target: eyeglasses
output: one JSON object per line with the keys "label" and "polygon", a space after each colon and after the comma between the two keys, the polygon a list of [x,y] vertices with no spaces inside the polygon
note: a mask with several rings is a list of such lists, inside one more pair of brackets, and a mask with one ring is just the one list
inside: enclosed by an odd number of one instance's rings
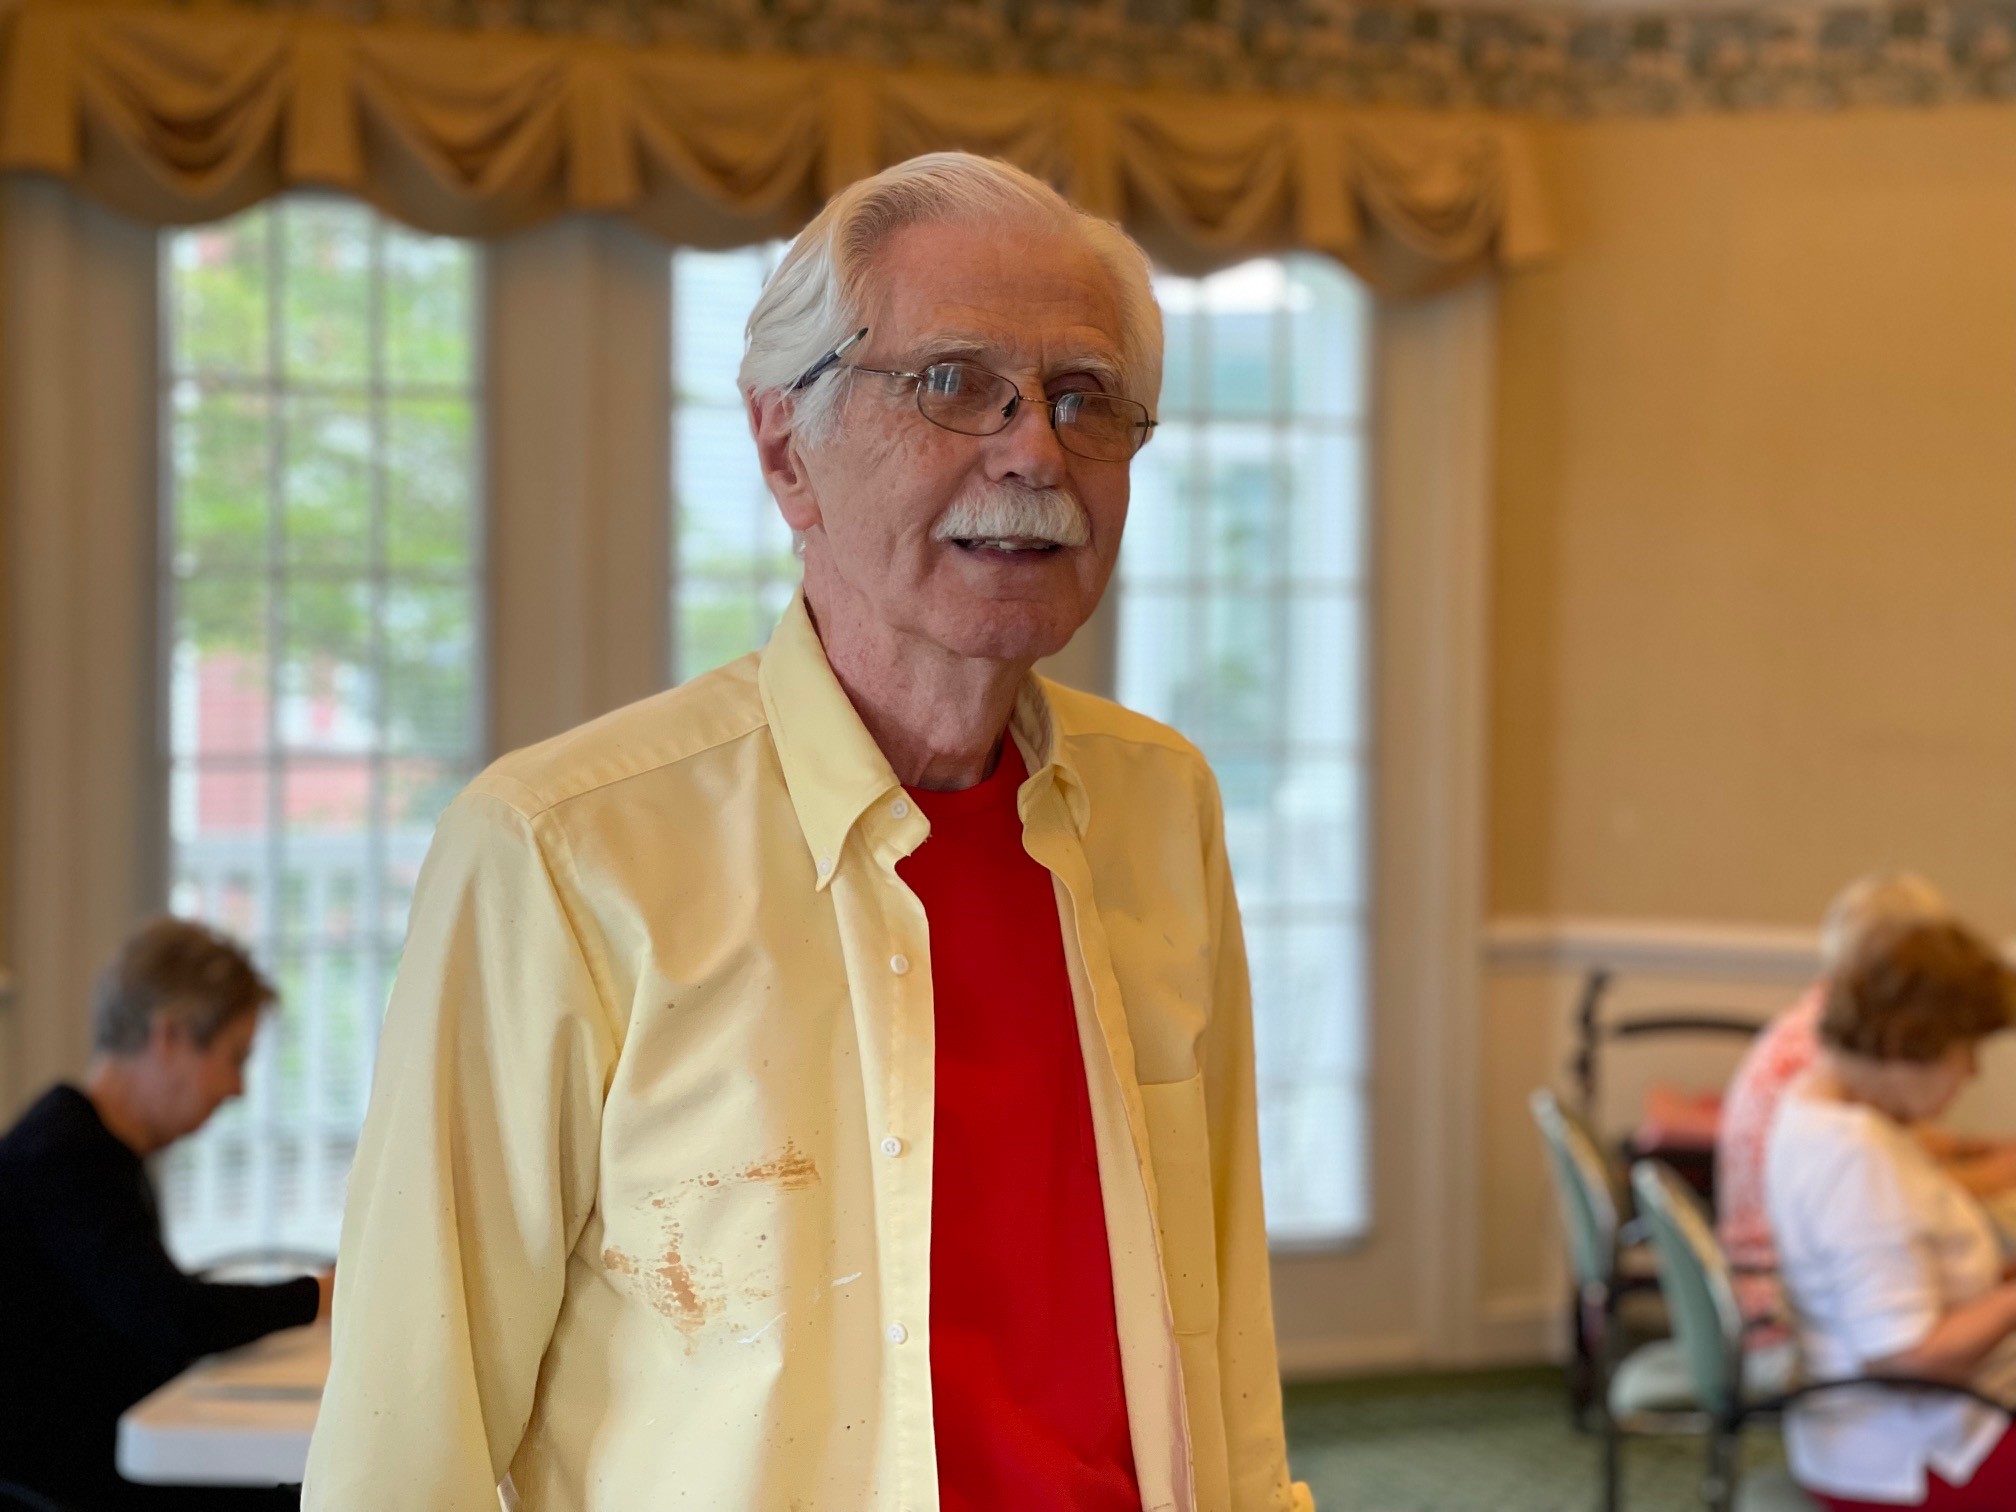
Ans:
{"label": "eyeglasses", "polygon": [[934,425],[961,434],[984,436],[1005,431],[1024,402],[1044,405],[1050,410],[1050,425],[1064,449],[1091,460],[1126,462],[1146,443],[1157,424],[1139,402],[1096,391],[1071,391],[1052,399],[1028,399],[1014,381],[977,364],[955,360],[934,363],[920,371],[888,370],[839,363],[842,356],[869,334],[864,327],[812,365],[791,387],[794,392],[805,388],[831,370],[860,372],[912,381],[919,413]]}

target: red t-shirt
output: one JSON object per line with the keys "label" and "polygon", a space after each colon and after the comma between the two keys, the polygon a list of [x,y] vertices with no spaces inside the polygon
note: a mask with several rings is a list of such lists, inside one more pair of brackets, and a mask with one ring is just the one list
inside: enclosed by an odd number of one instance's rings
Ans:
{"label": "red t-shirt", "polygon": [[1027,769],[1010,739],[992,777],[961,792],[909,791],[931,825],[931,837],[897,868],[923,904],[929,922],[935,1011],[936,1077],[930,1319],[935,1431],[943,1512],[1140,1512],[1123,1385],[1110,1264],[1086,1078],[1051,874],[1024,851],[1016,796]]}

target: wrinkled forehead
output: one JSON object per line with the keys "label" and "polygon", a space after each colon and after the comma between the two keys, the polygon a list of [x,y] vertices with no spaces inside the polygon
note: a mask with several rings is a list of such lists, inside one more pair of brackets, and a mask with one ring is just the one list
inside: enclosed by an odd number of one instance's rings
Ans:
{"label": "wrinkled forehead", "polygon": [[1121,303],[1109,271],[1080,235],[1067,228],[1016,226],[994,229],[981,226],[932,224],[907,227],[893,235],[871,264],[868,293],[869,349],[876,359],[919,363],[951,359],[971,360],[1006,371],[1054,376],[1083,370],[1117,382],[1123,376],[1124,352]]}

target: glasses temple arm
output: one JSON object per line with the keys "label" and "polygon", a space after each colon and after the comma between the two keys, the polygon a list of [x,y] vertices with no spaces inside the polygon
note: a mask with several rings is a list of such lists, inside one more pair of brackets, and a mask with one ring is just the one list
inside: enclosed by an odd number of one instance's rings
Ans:
{"label": "glasses temple arm", "polygon": [[861,328],[830,351],[805,372],[791,387],[792,393],[804,389],[839,361],[843,355],[868,335],[868,328]]}

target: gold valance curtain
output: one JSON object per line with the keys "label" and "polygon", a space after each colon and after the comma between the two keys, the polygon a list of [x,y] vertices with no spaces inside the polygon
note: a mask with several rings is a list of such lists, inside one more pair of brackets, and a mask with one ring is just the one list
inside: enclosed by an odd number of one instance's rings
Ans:
{"label": "gold valance curtain", "polygon": [[347,23],[295,13],[77,0],[20,0],[8,20],[0,79],[0,168],[58,174],[128,215],[159,224],[214,220],[291,186],[324,185],[359,195],[414,226],[453,235],[494,235],[566,212],[621,213],[676,244],[725,247],[795,230],[833,188],[918,152],[957,146],[1007,158],[1056,183],[1083,206],[1125,223],[1166,266],[1191,273],[1289,247],[1331,252],[1387,293],[1440,288],[1488,265],[1518,265],[1546,252],[1549,233],[1526,142],[1517,125],[1484,118],[1366,110],[1289,97],[1186,95],[1102,87],[1075,80],[894,71],[823,59],[701,54],[548,34]]}

